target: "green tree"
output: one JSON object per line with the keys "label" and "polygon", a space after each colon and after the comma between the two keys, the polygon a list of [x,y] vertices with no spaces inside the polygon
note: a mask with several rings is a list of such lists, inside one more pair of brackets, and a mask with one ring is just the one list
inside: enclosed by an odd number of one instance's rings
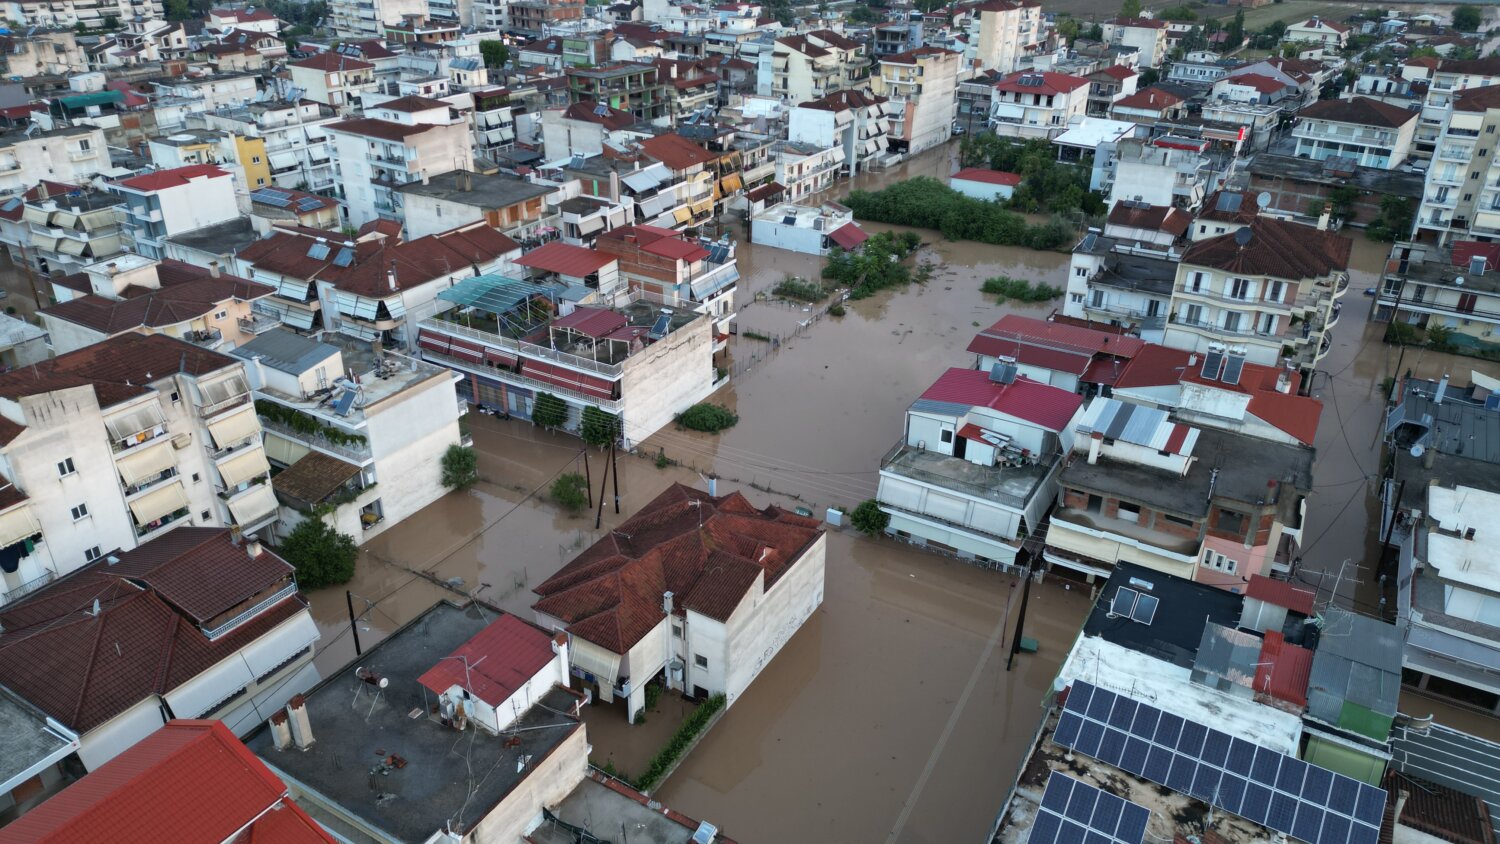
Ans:
{"label": "green tree", "polygon": [[313,589],[328,585],[344,583],[352,578],[358,553],[353,537],[337,532],[316,514],[303,519],[290,533],[280,548],[280,555],[295,567],[298,584],[303,589]]}
{"label": "green tree", "polygon": [[678,417],[678,423],[685,428],[710,433],[716,433],[737,424],[738,416],[725,407],[708,403],[700,403],[689,408]]}
{"label": "green tree", "polygon": [[571,512],[577,512],[583,509],[587,504],[587,496],[586,481],[584,477],[576,473],[568,473],[558,477],[553,483],[550,489],[550,496],[555,503]]}
{"label": "green tree", "polygon": [[1098,42],[1103,42],[1103,34],[1102,25],[1096,23],[1089,28],[1084,36],[1088,40]]}
{"label": "green tree", "polygon": [[102,28],[107,31],[113,31],[119,28],[119,22],[117,16],[105,16],[103,19]]}
{"label": "green tree", "polygon": [[1160,81],[1160,72],[1157,68],[1149,67],[1140,71],[1138,84],[1138,90],[1142,90],[1155,84]]}
{"label": "green tree", "polygon": [[441,460],[442,474],[442,482],[445,487],[452,489],[461,489],[469,486],[478,480],[477,461],[477,453],[475,448],[454,444],[448,447]]}
{"label": "green tree", "polygon": [[1453,27],[1462,32],[1478,32],[1482,24],[1483,14],[1477,6],[1469,5],[1462,5],[1455,8],[1452,17]]}
{"label": "green tree", "polygon": [[1143,9],[1143,5],[1142,0],[1123,0],[1120,10],[1120,16],[1124,18],[1137,18],[1141,16]]}
{"label": "green tree", "polygon": [[1056,24],[1056,32],[1069,44],[1079,37],[1082,27],[1078,20],[1070,16],[1068,17],[1059,17]]}
{"label": "green tree", "polygon": [[508,60],[508,49],[503,42],[492,40],[482,40],[479,46],[486,68],[496,69],[504,67]]}
{"label": "green tree", "polygon": [[568,412],[565,402],[552,394],[540,393],[535,396],[531,417],[533,423],[545,428],[556,428],[561,427],[566,423]]}
{"label": "green tree", "polygon": [[1242,6],[1237,11],[1229,25],[1225,28],[1226,38],[1226,47],[1233,49],[1238,47],[1243,42],[1245,35],[1245,14]]}
{"label": "green tree", "polygon": [[884,20],[884,16],[873,7],[866,5],[856,5],[847,13],[846,18],[850,23],[861,24],[872,24],[880,22]]}
{"label": "green tree", "polygon": [[582,413],[580,431],[580,436],[587,444],[595,446],[607,446],[618,437],[620,425],[618,416],[605,412],[594,406],[586,406]]}
{"label": "green tree", "polygon": [[188,0],[166,0],[165,9],[167,19],[173,21],[180,21],[187,20],[193,17],[191,6]]}
{"label": "green tree", "polygon": [[890,523],[890,516],[879,508],[878,502],[874,499],[867,499],[856,507],[851,516],[851,523],[853,527],[869,536],[876,536],[882,533]]}

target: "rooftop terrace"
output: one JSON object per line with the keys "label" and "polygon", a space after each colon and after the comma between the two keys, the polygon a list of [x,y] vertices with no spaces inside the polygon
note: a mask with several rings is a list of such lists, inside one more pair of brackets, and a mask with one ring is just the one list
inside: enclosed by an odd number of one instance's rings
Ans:
{"label": "rooftop terrace", "polygon": [[1060,454],[1037,460],[1029,460],[1017,466],[982,466],[962,458],[949,456],[908,445],[903,442],[894,447],[882,462],[880,470],[922,482],[952,488],[980,498],[984,498],[1017,508],[1025,507],[1060,459]]}

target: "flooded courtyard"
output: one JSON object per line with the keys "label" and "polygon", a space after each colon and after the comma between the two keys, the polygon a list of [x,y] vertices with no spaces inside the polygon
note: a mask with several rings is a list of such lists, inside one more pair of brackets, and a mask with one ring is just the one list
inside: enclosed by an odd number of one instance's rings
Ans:
{"label": "flooded courtyard", "polygon": [[[737,411],[740,424],[715,438],[668,428],[618,458],[620,513],[607,501],[596,532],[593,513],[569,515],[545,500],[546,487],[562,472],[585,472],[579,440],[534,429],[526,423],[470,414],[482,481],[469,491],[449,496],[366,544],[350,591],[365,647],[458,589],[529,618],[534,586],[673,482],[703,485],[702,474],[717,475],[720,494],[739,489],[758,505],[850,508],[875,493],[880,460],[901,434],[905,407],[946,368],[972,364],[965,349],[974,333],[1010,311],[1044,318],[1056,306],[1000,304],[978,290],[983,279],[1001,274],[1064,286],[1068,255],[940,240],[925,244],[918,258],[938,265],[928,284],[848,303],[846,316],[816,318],[815,310],[757,298],[787,275],[817,276],[820,259],[741,243],[740,334],[731,343],[734,379],[711,399]],[[1090,602],[1086,589],[1049,582],[1033,590],[1025,634],[1041,641],[1041,651],[1005,667],[1019,589],[1015,578],[896,543],[832,529],[829,536],[826,601],[656,794],[665,804],[716,824],[740,841],[978,842],[988,830],[1038,722],[1040,698],[1074,639]],[[1312,391],[1325,402],[1300,575],[1327,599],[1379,609],[1372,569],[1374,502],[1368,495],[1378,474],[1382,379],[1397,373],[1399,350],[1380,343],[1381,325],[1369,325],[1363,288],[1373,285],[1386,249],[1356,233],[1351,283],[1333,346]],[[659,722],[631,728],[618,707],[598,707],[590,716],[595,763],[644,759]],[[311,594],[323,635],[316,661],[325,675],[356,657],[343,588]],[[1399,369],[1467,381],[1469,368],[1500,376],[1495,364],[1411,350]],[[952,150],[944,148],[878,180],[949,173]],[[606,458],[592,451],[587,469],[597,493]],[[1416,715],[1443,709],[1409,697]],[[657,469],[658,453],[675,464]]]}

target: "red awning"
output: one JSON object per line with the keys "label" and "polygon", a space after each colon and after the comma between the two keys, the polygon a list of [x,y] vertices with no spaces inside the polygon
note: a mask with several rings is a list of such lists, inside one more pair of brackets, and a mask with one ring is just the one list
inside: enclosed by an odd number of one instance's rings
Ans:
{"label": "red awning", "polygon": [[486,348],[484,353],[486,361],[492,364],[510,367],[515,367],[517,362],[516,356],[503,352],[494,349]]}
{"label": "red awning", "polygon": [[424,330],[419,333],[418,345],[422,348],[441,354],[450,354],[450,338]]}
{"label": "red awning", "polygon": [[854,223],[849,223],[829,233],[829,239],[845,250],[851,250],[860,246],[870,237]]}

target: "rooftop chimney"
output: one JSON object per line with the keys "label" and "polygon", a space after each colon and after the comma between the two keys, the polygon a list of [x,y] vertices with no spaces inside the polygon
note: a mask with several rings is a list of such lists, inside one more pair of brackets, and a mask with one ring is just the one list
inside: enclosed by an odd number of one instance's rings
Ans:
{"label": "rooftop chimney", "polygon": [[389,289],[393,292],[398,291],[397,275],[395,262],[391,262],[388,266],[387,276]]}
{"label": "rooftop chimney", "polygon": [[1104,437],[1103,432],[1096,431],[1091,434],[1088,457],[1088,464],[1096,464],[1099,456]]}
{"label": "rooftop chimney", "polygon": [[662,605],[664,614],[670,615],[673,611],[673,604],[674,596],[671,590],[664,592],[663,596]]}
{"label": "rooftop chimney", "polygon": [[292,739],[288,716],[285,710],[278,710],[269,717],[274,746],[278,750],[286,750],[292,745]]}
{"label": "rooftop chimney", "polygon": [[246,537],[245,549],[250,559],[257,559],[263,552],[263,547],[260,541],[254,535]]}
{"label": "rooftop chimney", "polygon": [[219,261],[215,260],[209,262],[208,269],[210,277],[215,278],[219,278],[221,274]]}
{"label": "rooftop chimney", "polygon": [[301,693],[290,699],[285,709],[290,721],[290,729],[293,740],[298,748],[304,750],[311,746],[314,742],[309,720],[306,710],[306,699]]}

